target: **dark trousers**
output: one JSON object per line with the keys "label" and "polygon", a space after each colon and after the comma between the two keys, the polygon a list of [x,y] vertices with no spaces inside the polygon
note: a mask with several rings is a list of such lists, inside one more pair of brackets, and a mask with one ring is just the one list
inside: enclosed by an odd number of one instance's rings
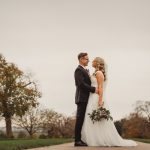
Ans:
{"label": "dark trousers", "polygon": [[81,131],[84,119],[85,115],[85,114],[87,103],[83,103],[85,102],[81,103],[78,103],[77,106],[76,120],[75,127],[75,142],[77,142],[81,140]]}

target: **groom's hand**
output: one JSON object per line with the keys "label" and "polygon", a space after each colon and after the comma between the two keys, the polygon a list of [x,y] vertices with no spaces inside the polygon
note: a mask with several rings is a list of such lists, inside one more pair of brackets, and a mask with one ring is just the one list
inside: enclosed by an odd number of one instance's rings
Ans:
{"label": "groom's hand", "polygon": [[99,94],[99,92],[98,88],[95,88],[95,93],[98,94]]}

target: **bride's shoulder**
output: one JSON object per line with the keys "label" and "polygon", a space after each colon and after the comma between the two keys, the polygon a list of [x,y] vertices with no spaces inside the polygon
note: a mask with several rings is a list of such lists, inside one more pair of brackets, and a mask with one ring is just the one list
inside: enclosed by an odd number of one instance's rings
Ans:
{"label": "bride's shoulder", "polygon": [[99,74],[97,75],[103,75],[103,72],[99,70],[95,72],[95,75]]}
{"label": "bride's shoulder", "polygon": [[104,78],[103,72],[99,70],[100,71],[96,71],[95,73],[95,76],[102,78]]}

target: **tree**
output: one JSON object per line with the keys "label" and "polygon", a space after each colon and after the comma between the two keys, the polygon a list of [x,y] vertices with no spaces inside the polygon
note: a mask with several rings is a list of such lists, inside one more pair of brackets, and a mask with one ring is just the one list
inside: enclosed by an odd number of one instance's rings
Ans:
{"label": "tree", "polygon": [[145,118],[145,122],[143,123],[145,123],[143,129],[144,130],[143,134],[145,138],[150,138],[150,101],[140,101],[140,100],[136,102],[135,107],[135,112],[139,114],[138,115],[144,118]]}
{"label": "tree", "polygon": [[48,137],[73,137],[74,135],[75,118],[76,117],[68,116],[70,117],[66,116],[65,116],[62,114],[58,113],[53,110],[47,109],[43,110],[42,111],[41,116],[42,120],[42,124],[41,124],[44,131],[48,133]]}
{"label": "tree", "polygon": [[17,136],[17,138],[26,138],[26,133],[24,131],[20,131]]}
{"label": "tree", "polygon": [[146,125],[146,118],[145,118],[141,116],[137,113],[131,113],[128,117],[124,119],[123,125],[122,129],[123,127],[123,136],[129,138],[145,138],[147,137],[146,133],[147,135],[147,129],[145,125]]}
{"label": "tree", "polygon": [[43,132],[47,132],[48,133],[48,137],[59,137],[60,135],[58,128],[59,128],[59,123],[60,121],[63,117],[63,115],[59,113],[58,113],[55,111],[51,109],[45,109],[41,111],[41,115],[42,121],[41,128],[43,128]]}
{"label": "tree", "polygon": [[72,116],[68,117],[65,117],[65,116],[61,119],[60,119],[57,125],[58,125],[58,129],[60,133],[61,136],[66,138],[69,137],[74,137],[74,133],[75,121],[75,117],[70,117]]}
{"label": "tree", "polygon": [[141,115],[147,118],[147,120],[150,124],[150,101],[137,101],[135,105],[135,112],[136,112],[140,115]]}
{"label": "tree", "polygon": [[26,113],[25,112],[29,110],[30,106],[36,107],[38,104],[37,99],[41,97],[41,93],[38,90],[35,82],[30,80],[30,76],[24,74],[24,72],[19,69],[16,65],[12,63],[8,63],[4,57],[0,54],[0,115],[5,118],[6,126],[6,133],[7,137],[13,137],[12,128],[12,115],[13,117],[15,113],[16,116],[22,116]]}
{"label": "tree", "polygon": [[123,124],[125,119],[120,119],[122,120],[118,120],[114,122],[116,128],[120,136],[122,136],[123,130]]}
{"label": "tree", "polygon": [[40,127],[40,125],[42,121],[42,119],[40,113],[41,110],[39,108],[35,108],[31,106],[30,109],[28,109],[23,116],[14,116],[13,118],[14,124],[15,124],[20,127],[26,130],[28,134],[29,134],[32,139],[34,135],[37,132]]}

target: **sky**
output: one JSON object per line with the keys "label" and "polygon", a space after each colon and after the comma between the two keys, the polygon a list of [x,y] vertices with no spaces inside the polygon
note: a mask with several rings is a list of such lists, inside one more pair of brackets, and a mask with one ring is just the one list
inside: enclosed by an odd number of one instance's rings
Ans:
{"label": "sky", "polygon": [[[150,8],[149,10],[150,1],[146,0],[62,0],[0,0],[0,53],[3,54],[7,61],[15,63],[22,70],[26,73],[32,73],[32,79],[36,80],[42,93],[42,97],[39,101],[43,107],[52,109],[66,115],[72,115],[76,112],[75,97],[74,71],[78,65],[77,55],[81,52],[88,52],[90,60],[88,68],[90,69],[91,75],[94,70],[91,66],[92,60],[96,57],[102,57],[107,65],[107,86],[105,91],[110,110],[115,121],[116,120],[121,119],[133,111],[135,102],[138,100],[150,100],[150,31]],[[3,122],[1,120],[0,125],[3,126]]]}

